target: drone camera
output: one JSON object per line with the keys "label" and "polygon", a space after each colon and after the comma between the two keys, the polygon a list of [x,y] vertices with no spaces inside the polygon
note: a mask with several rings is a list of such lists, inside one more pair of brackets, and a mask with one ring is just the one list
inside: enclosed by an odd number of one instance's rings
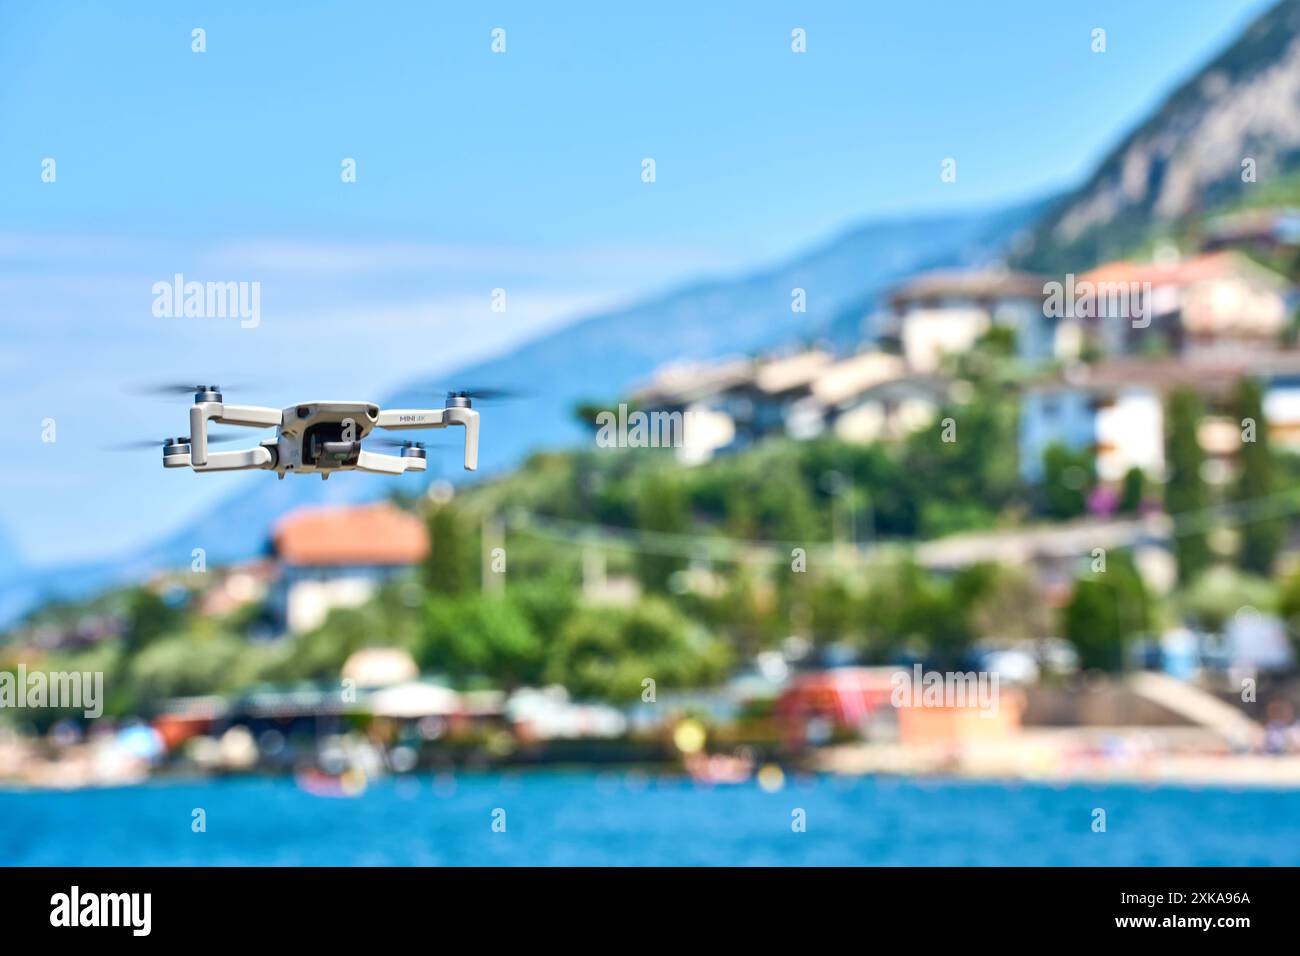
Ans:
{"label": "drone camera", "polygon": [[361,451],[361,441],[345,437],[343,422],[321,422],[307,428],[303,436],[302,451],[303,463],[320,468],[335,468],[347,465],[354,465]]}

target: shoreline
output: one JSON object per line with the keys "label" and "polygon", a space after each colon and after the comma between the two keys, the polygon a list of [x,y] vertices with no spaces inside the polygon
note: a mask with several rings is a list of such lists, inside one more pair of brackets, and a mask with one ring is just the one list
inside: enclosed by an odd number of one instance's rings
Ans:
{"label": "shoreline", "polygon": [[[1143,766],[1121,766],[1101,761],[1073,764],[1068,772],[1036,771],[1002,765],[964,763],[940,758],[920,761],[915,754],[904,760],[880,747],[849,746],[829,749],[793,772],[780,789],[798,788],[809,776],[856,783],[864,781],[910,782],[924,786],[962,783],[1053,788],[1110,786],[1191,790],[1268,790],[1286,792],[1300,790],[1300,756],[1167,757]],[[638,777],[641,787],[653,780],[693,782],[702,790],[761,787],[756,775],[744,780],[717,782],[696,779],[676,765],[508,764],[490,767],[464,767],[385,774],[369,779],[368,785],[408,781],[432,784],[445,775],[457,780],[562,776],[586,776],[594,780]],[[170,772],[71,784],[30,782],[13,779],[0,779],[0,796],[19,794],[67,794],[120,789],[142,789],[154,786],[201,786],[259,780],[293,783],[293,774],[263,771],[217,774]]]}
{"label": "shoreline", "polygon": [[886,774],[911,777],[949,776],[977,780],[1011,780],[1052,784],[1094,784],[1173,785],[1191,787],[1262,787],[1274,789],[1300,789],[1300,754],[1267,754],[1229,750],[1220,740],[1215,747],[1189,733],[1184,746],[1151,747],[1152,741],[1170,742],[1161,732],[1140,728],[1072,728],[1055,730],[1028,730],[1004,739],[910,747],[893,744],[849,744],[826,748],[811,756],[809,763],[817,771],[843,775]]}

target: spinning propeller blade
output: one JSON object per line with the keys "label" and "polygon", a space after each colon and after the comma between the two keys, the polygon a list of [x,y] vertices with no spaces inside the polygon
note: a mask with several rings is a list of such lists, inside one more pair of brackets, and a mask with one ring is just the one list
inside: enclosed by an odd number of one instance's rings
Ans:
{"label": "spinning propeller blade", "polygon": [[[120,452],[161,448],[173,442],[172,438],[160,440],[141,440],[103,446],[103,450]],[[211,433],[207,436],[209,444],[223,444],[247,440],[257,437],[251,434],[225,433]],[[189,443],[189,437],[183,437],[174,440],[183,443]]]}
{"label": "spinning propeller blade", "polygon": [[150,395],[166,398],[192,396],[199,392],[210,391],[215,393],[245,391],[257,387],[246,383],[239,383],[223,386],[215,384],[212,380],[197,384],[190,384],[173,382],[157,383],[146,383],[128,388],[129,393],[140,395]]}
{"label": "spinning propeller blade", "polygon": [[417,446],[429,450],[443,452],[453,450],[454,446],[442,443],[431,444],[423,442],[396,439],[373,435],[362,440],[364,445],[399,449],[405,447]]}
{"label": "spinning propeller blade", "polygon": [[524,399],[533,397],[531,392],[516,389],[489,387],[475,387],[473,388],[449,388],[444,390],[447,396],[465,396],[476,402],[484,402],[491,403]]}

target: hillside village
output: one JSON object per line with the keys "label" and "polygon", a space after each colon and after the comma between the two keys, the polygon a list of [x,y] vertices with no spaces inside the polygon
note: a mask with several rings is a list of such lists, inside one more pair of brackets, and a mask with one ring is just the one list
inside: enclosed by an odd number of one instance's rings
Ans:
{"label": "hillside village", "polygon": [[[1047,277],[996,269],[921,274],[887,293],[888,311],[875,325],[884,332],[855,355],[837,356],[818,348],[764,356],[664,368],[632,397],[645,410],[690,414],[697,427],[679,443],[678,459],[687,465],[745,448],[776,434],[802,440],[827,433],[849,442],[892,441],[929,426],[960,384],[945,360],[969,351],[984,337],[1004,333],[1011,337],[1022,373],[1020,465],[1026,481],[1040,480],[1043,453],[1053,441],[1096,452],[1100,477],[1114,483],[1134,466],[1158,478],[1163,472],[1163,400],[1172,388],[1193,388],[1217,411],[1230,385],[1248,375],[1264,383],[1269,424],[1281,447],[1300,448],[1300,352],[1291,347],[1294,291],[1288,280],[1235,249],[1218,249],[1152,263],[1113,262],[1063,282]],[[1215,455],[1229,454],[1213,416],[1202,427],[1202,442]],[[1129,294],[1149,316],[1107,314],[1106,303]],[[1070,290],[1068,315],[1055,313],[1050,299]],[[1074,303],[1095,301],[1097,294],[1100,289],[1101,309],[1079,308]]]}
{"label": "hillside village", "polygon": [[[297,766],[328,739],[332,763],[362,761],[372,774],[391,764],[463,759],[555,760],[558,753],[683,759],[700,774],[733,772],[747,760],[715,751],[721,770],[673,744],[681,720],[702,720],[721,751],[794,755],[843,771],[949,768],[955,746],[968,773],[1022,774],[1047,745],[1062,773],[1129,773],[1157,752],[1167,773],[1189,773],[1215,755],[1296,751],[1295,615],[1300,613],[1290,476],[1300,474],[1300,349],[1295,348],[1296,276],[1269,266],[1300,250],[1295,213],[1280,209],[1213,219],[1194,248],[1106,263],[1080,275],[1048,276],[997,268],[920,273],[893,287],[863,324],[877,333],[851,354],[815,345],[660,369],[623,403],[678,425],[669,449],[594,447],[535,456],[524,468],[458,494],[438,483],[420,500],[305,509],[283,516],[258,560],[161,576],[145,587],[33,613],[0,648],[9,669],[53,660],[107,671],[113,720],[150,719],[155,751],[114,771],[130,775],[154,766]],[[997,721],[967,719],[968,706],[887,707],[900,667],[913,663],[1002,679]],[[89,773],[90,757],[33,764],[31,744],[11,741],[3,768],[46,766],[33,780]],[[86,753],[107,743],[55,726]],[[1274,780],[1291,763],[1242,772]],[[1081,674],[1113,674],[1081,695]],[[1076,728],[1045,746],[1046,727]],[[1139,751],[1124,726],[1147,727]],[[362,750],[348,726],[369,727]]]}

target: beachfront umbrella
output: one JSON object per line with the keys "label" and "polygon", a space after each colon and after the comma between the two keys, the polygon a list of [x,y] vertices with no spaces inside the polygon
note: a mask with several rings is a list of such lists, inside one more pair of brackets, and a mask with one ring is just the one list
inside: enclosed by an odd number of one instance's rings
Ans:
{"label": "beachfront umbrella", "polygon": [[418,667],[409,653],[398,648],[371,647],[356,651],[346,659],[342,669],[342,677],[352,680],[360,687],[385,687],[412,681],[418,676]]}
{"label": "beachfront umbrella", "polygon": [[140,760],[152,761],[163,753],[164,747],[161,735],[150,725],[139,724],[128,726],[119,731],[114,740],[115,746],[121,751]]}
{"label": "beachfront umbrella", "polygon": [[462,708],[460,697],[455,691],[436,685],[419,682],[411,682],[386,688],[375,693],[370,699],[370,711],[376,716],[412,719],[429,716],[446,716],[460,712]]}

